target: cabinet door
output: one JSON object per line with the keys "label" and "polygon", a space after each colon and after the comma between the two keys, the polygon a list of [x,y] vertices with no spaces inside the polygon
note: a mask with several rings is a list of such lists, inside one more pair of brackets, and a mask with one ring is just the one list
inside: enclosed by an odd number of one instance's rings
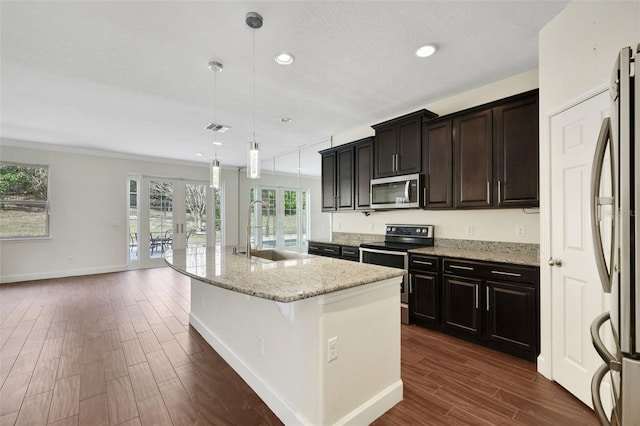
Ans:
{"label": "cabinet door", "polygon": [[492,110],[485,110],[455,119],[453,123],[453,133],[455,168],[455,207],[490,207],[492,203],[492,184],[493,180],[492,165]]}
{"label": "cabinet door", "polygon": [[497,205],[506,207],[517,206],[539,206],[539,156],[538,113],[538,96],[499,107],[494,108],[494,122],[496,149],[497,200]]}
{"label": "cabinet door", "polygon": [[420,119],[412,119],[411,121],[403,122],[398,125],[397,148],[397,163],[396,174],[401,175],[413,173],[419,173],[421,170],[421,126],[422,124]]}
{"label": "cabinet door", "polygon": [[337,194],[337,210],[352,210],[354,207],[354,151],[352,147],[337,151],[337,172],[336,176]]}
{"label": "cabinet door", "polygon": [[414,319],[420,320],[434,325],[438,324],[440,310],[438,304],[439,298],[438,275],[429,273],[421,273],[419,274],[411,274],[410,279],[410,316]]}
{"label": "cabinet door", "polygon": [[480,292],[481,280],[444,275],[443,278],[444,298],[443,307],[443,316],[444,326],[451,329],[473,335],[479,335],[481,332],[481,327]]}
{"label": "cabinet door", "polygon": [[332,211],[336,209],[336,153],[334,152],[322,154],[322,165],[321,172],[322,176],[321,180],[322,192],[322,211]]}
{"label": "cabinet door", "polygon": [[534,287],[516,284],[488,281],[485,287],[485,309],[486,336],[489,340],[537,355],[537,339],[538,319],[536,305],[536,291]]}
{"label": "cabinet door", "polygon": [[423,171],[426,176],[425,189],[426,187],[425,208],[450,208],[453,206],[452,193],[452,121],[446,121],[432,125],[423,125],[422,137],[423,141]]}
{"label": "cabinet door", "polygon": [[356,145],[355,150],[355,206],[356,209],[366,209],[370,208],[370,182],[373,177],[373,143],[372,140]]}
{"label": "cabinet door", "polygon": [[397,137],[397,126],[391,126],[387,128],[376,130],[374,146],[375,152],[375,161],[374,176],[377,178],[386,177],[395,175],[395,160]]}

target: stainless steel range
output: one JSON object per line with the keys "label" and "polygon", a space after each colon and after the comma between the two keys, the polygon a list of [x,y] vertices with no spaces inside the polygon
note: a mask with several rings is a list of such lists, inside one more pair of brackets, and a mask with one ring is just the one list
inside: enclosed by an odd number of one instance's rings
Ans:
{"label": "stainless steel range", "polygon": [[404,225],[390,224],[386,226],[385,240],[380,242],[366,243],[360,244],[360,262],[404,269],[405,271],[401,286],[401,323],[409,324],[409,290],[405,284],[408,283],[408,268],[409,264],[408,251],[414,248],[434,246],[434,229],[433,225]]}

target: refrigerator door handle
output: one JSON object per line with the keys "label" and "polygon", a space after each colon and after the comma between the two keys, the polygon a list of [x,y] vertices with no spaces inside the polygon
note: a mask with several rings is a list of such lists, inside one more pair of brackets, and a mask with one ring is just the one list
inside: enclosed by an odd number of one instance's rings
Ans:
{"label": "refrigerator door handle", "polygon": [[[611,293],[611,276],[606,263],[602,238],[600,230],[599,209],[601,205],[605,204],[614,203],[613,197],[600,198],[598,191],[601,181],[603,165],[606,148],[611,136],[611,119],[607,116],[602,123],[597,143],[593,162],[591,180],[591,227],[595,248],[596,265],[600,279],[604,292]],[[612,221],[612,229],[611,236],[615,236],[614,221]],[[613,264],[613,258],[611,258],[611,267]],[[612,243],[612,255],[614,245]]]}
{"label": "refrigerator door handle", "polygon": [[596,371],[592,379],[591,384],[591,392],[594,409],[595,414],[599,421],[600,425],[607,426],[611,425],[605,413],[602,402],[600,392],[600,385],[604,377],[608,373],[609,369],[607,365],[603,364]]}
{"label": "refrigerator door handle", "polygon": [[610,320],[610,312],[604,312],[594,319],[591,325],[590,330],[593,345],[600,357],[606,364],[609,369],[616,371],[620,371],[621,367],[620,361],[612,354],[609,351],[604,344],[600,336],[599,330],[604,323]]}

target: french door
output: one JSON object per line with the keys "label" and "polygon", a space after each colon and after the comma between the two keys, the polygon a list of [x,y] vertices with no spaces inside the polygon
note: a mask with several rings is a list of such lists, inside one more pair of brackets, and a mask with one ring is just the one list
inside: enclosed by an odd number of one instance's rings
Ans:
{"label": "french door", "polygon": [[[264,228],[254,228],[251,237],[252,246],[300,252],[306,252],[309,233],[309,220],[308,199],[309,193],[307,189],[259,186],[257,190],[259,196],[255,197],[255,190],[251,189],[251,200],[261,199],[267,203],[269,207],[263,206],[252,211],[254,215],[253,222],[259,226],[264,226]],[[259,229],[263,232],[254,232]]]}
{"label": "french door", "polygon": [[[213,199],[218,193],[210,190],[207,183],[203,182],[147,177],[141,177],[137,179],[130,179],[129,208],[129,267],[144,267],[164,266],[163,255],[167,250],[202,247],[215,245],[216,235],[214,223],[218,224],[220,220],[215,220],[209,227],[208,212],[215,211]],[[136,192],[131,191],[135,186]]]}

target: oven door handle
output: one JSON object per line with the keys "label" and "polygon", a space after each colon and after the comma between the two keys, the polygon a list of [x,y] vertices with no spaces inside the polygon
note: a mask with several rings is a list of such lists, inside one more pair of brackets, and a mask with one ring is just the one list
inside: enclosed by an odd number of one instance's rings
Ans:
{"label": "oven door handle", "polygon": [[366,248],[360,248],[361,253],[362,252],[367,252],[391,255],[408,257],[408,252],[392,251],[385,250]]}

